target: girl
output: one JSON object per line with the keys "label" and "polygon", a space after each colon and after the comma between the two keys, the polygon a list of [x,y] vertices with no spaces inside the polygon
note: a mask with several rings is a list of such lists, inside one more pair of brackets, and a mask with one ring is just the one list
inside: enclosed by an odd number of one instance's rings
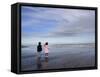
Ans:
{"label": "girl", "polygon": [[44,45],[44,47],[45,57],[48,57],[48,43],[47,41]]}

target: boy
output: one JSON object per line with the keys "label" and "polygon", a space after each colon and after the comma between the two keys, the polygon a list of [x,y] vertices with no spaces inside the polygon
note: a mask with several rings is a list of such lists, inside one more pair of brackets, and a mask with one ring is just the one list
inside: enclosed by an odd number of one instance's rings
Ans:
{"label": "boy", "polygon": [[41,56],[42,47],[41,42],[39,42],[37,47],[38,57],[42,57]]}

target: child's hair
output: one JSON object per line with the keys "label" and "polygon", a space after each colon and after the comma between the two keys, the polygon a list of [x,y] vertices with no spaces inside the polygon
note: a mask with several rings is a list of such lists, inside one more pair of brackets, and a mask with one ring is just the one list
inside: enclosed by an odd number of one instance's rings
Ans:
{"label": "child's hair", "polygon": [[48,42],[46,42],[45,45],[48,45]]}
{"label": "child's hair", "polygon": [[41,42],[38,42],[38,45],[41,45]]}

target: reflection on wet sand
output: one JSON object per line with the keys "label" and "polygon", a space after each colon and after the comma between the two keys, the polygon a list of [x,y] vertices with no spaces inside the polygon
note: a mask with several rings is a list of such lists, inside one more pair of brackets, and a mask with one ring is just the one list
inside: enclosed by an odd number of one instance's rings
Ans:
{"label": "reflection on wet sand", "polygon": [[[44,57],[44,59],[42,60],[42,57],[37,57],[37,69],[47,68],[48,67],[48,57]],[[43,61],[44,60],[44,61]]]}
{"label": "reflection on wet sand", "polygon": [[48,68],[48,57],[45,57],[45,62],[44,60],[43,67],[44,69]]}
{"label": "reflection on wet sand", "polygon": [[22,54],[21,59],[21,69],[22,71],[37,70],[53,69],[64,68],[72,68],[83,67],[87,67],[94,66],[95,62],[95,46],[94,48],[91,44],[89,45],[85,45],[82,44],[78,45],[60,45],[50,46],[50,51],[49,56],[50,57],[46,58],[44,52],[41,52],[40,57],[42,58],[39,58],[39,56],[37,52],[35,52],[36,50],[34,49],[34,53],[32,49],[28,48],[23,48],[21,54]]}
{"label": "reflection on wet sand", "polygon": [[41,59],[40,57],[37,57],[37,69],[41,69],[42,66]]}

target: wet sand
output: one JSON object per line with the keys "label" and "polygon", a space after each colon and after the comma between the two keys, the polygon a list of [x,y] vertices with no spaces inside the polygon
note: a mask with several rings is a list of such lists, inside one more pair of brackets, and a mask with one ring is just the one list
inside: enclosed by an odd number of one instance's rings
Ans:
{"label": "wet sand", "polygon": [[94,66],[95,60],[95,48],[93,44],[64,44],[62,45],[50,45],[49,48],[49,57],[47,58],[45,58],[44,51],[41,52],[41,57],[40,59],[37,55],[38,53],[36,52],[36,48],[35,44],[34,46],[31,46],[26,48],[22,48],[22,50],[21,55],[22,53],[21,59],[22,63],[21,61],[22,66],[21,64],[21,70],[23,71],[34,70],[49,69],[53,69],[66,68],[70,68],[85,67]]}

